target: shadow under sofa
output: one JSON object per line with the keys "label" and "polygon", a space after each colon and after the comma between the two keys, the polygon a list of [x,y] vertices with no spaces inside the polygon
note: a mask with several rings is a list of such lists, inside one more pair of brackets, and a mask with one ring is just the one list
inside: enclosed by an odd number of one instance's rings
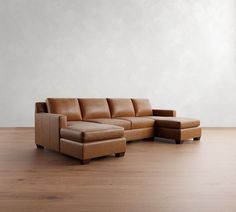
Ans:
{"label": "shadow under sofa", "polygon": [[124,156],[126,149],[126,142],[156,137],[174,139],[178,145],[187,139],[200,140],[201,134],[200,121],[195,119],[176,117],[176,112],[173,110],[166,110],[152,109],[151,105],[148,99],[133,99],[103,98],[49,98],[44,102],[36,102],[35,109],[35,142],[38,148],[46,148],[60,152],[80,159],[82,164],[89,163],[92,158],[115,154],[116,157]]}

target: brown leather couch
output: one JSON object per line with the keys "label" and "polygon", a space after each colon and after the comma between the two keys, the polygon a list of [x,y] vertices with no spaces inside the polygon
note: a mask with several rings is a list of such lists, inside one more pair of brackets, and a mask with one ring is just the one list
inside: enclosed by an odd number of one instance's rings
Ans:
{"label": "brown leather couch", "polygon": [[152,109],[148,99],[143,99],[93,98],[49,98],[44,102],[37,102],[35,114],[35,142],[38,148],[46,148],[60,152],[80,159],[83,164],[88,162],[93,158],[113,154],[117,157],[124,156],[126,149],[126,142],[130,141],[156,137],[175,139],[177,144],[183,143],[183,140],[192,138],[195,140],[199,140],[201,136],[200,120],[185,118],[177,118],[175,110],[164,110]]}

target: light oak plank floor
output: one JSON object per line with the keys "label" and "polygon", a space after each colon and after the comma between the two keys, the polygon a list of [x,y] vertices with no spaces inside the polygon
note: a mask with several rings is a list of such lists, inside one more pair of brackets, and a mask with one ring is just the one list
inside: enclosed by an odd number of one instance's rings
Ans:
{"label": "light oak plank floor", "polygon": [[150,211],[161,212],[236,212],[236,128],[214,128],[203,129],[203,135],[201,141],[188,141],[181,145],[177,145],[170,141],[163,140],[131,142],[127,146],[127,152],[124,158],[105,157],[94,160],[88,165],[80,165],[78,160],[47,150],[39,150],[34,147],[34,129],[7,129],[1,128],[0,133],[0,212],[38,212],[85,211],[140,212]]}

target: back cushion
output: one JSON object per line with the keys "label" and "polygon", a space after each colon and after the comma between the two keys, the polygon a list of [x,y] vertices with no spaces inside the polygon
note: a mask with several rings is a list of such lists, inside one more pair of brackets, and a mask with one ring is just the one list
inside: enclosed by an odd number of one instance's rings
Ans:
{"label": "back cushion", "polygon": [[113,99],[109,98],[108,101],[112,117],[131,117],[135,116],[135,113],[133,105],[131,99]]}
{"label": "back cushion", "polygon": [[82,118],[78,100],[75,98],[48,98],[46,102],[47,104],[47,108],[49,113],[62,114],[67,116],[67,120],[70,121],[77,121],[82,120]]}
{"label": "back cushion", "polygon": [[136,116],[149,116],[153,115],[152,110],[151,104],[150,103],[148,99],[132,99],[133,104],[135,111]]}
{"label": "back cushion", "polygon": [[101,118],[109,118],[111,117],[109,107],[106,99],[95,99],[97,98],[91,99],[87,98],[85,99],[79,99],[80,109],[81,107],[82,116],[84,120],[88,119]]}

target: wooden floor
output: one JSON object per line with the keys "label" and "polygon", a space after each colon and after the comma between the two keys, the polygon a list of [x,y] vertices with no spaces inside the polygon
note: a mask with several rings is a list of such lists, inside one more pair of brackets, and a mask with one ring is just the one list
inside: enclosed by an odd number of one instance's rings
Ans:
{"label": "wooden floor", "polygon": [[236,212],[236,129],[218,129],[204,129],[202,141],[188,141],[181,145],[177,145],[171,142],[157,140],[149,141],[134,142],[127,145],[127,152],[124,158],[107,157],[94,160],[88,165],[80,165],[78,160],[47,150],[39,150],[34,147],[34,129],[0,129],[0,212],[7,212],[35,212],[39,211],[46,212],[74,211],[78,212],[83,211],[99,211],[144,212],[148,211],[163,212]]}

